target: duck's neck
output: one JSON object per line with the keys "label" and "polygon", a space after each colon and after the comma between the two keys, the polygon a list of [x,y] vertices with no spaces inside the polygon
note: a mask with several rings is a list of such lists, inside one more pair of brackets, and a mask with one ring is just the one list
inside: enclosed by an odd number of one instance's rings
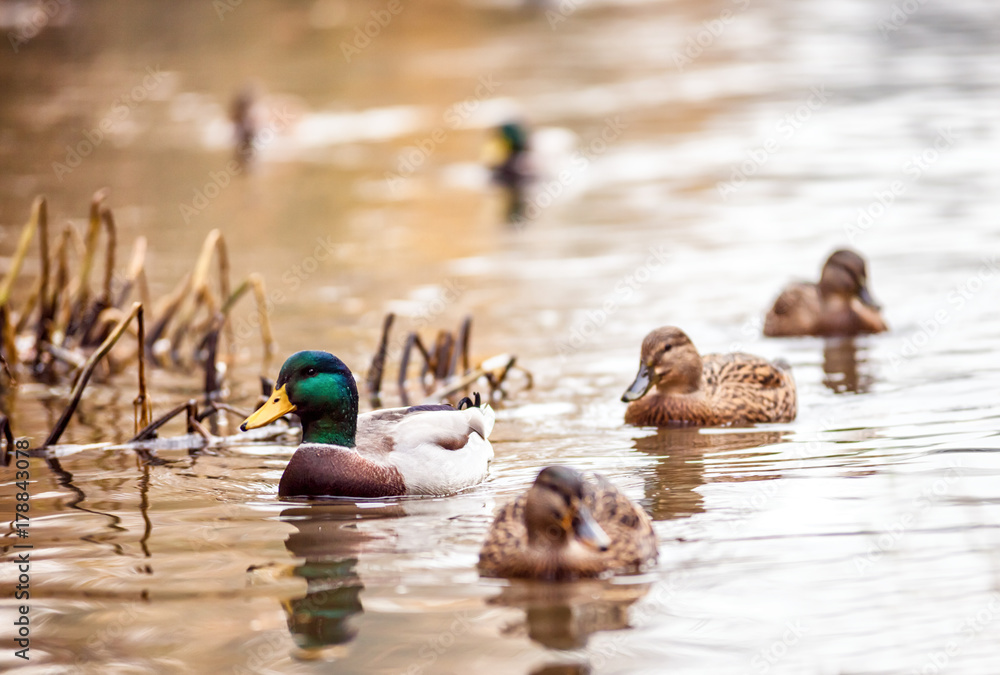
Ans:
{"label": "duck's neck", "polygon": [[357,424],[357,412],[350,410],[344,410],[336,413],[313,417],[307,414],[300,414],[303,430],[302,443],[310,443],[336,445],[354,448]]}

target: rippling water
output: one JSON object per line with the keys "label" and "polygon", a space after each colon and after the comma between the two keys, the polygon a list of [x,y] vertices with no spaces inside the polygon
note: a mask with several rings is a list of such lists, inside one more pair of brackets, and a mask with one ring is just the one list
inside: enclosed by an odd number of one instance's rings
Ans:
{"label": "rippling water", "polygon": [[[284,296],[273,316],[282,356],[300,348],[328,348],[363,373],[387,310],[402,315],[399,331],[421,324],[451,327],[470,312],[477,356],[512,351],[536,379],[499,410],[492,477],[486,484],[451,497],[306,505],[278,501],[277,483],[292,446],[239,445],[212,452],[167,451],[151,466],[120,450],[84,449],[52,461],[32,460],[32,659],[27,665],[5,648],[0,663],[26,672],[661,673],[984,673],[1000,668],[1000,593],[997,394],[1000,378],[995,155],[1000,148],[997,6],[981,2],[592,2],[523,8],[517,2],[430,2],[404,8],[347,64],[343,47],[384,3],[316,2],[178,3],[166,14],[153,3],[67,2],[39,34],[0,57],[0,248],[9,254],[35,194],[46,193],[56,221],[82,218],[91,192],[108,184],[124,244],[147,235],[153,292],[171,289],[212,227],[226,233],[236,275],[259,271]],[[478,549],[495,507],[526,488],[541,466],[557,462],[602,471],[652,514],[662,549],[658,567],[638,577],[557,586],[481,580],[475,570]],[[623,428],[620,394],[630,383],[642,336],[663,323],[681,326],[703,352],[741,350],[790,361],[799,387],[800,416],[791,424],[729,430],[656,430]],[[890,334],[844,341],[760,338],[761,316],[786,281],[815,277],[828,252],[851,244],[868,257],[872,292],[885,308]],[[490,125],[519,114],[536,128],[548,198],[535,195],[535,219],[519,230],[501,223],[502,199],[487,184],[478,159]],[[249,175],[236,176],[201,208],[194,201],[229,161],[228,100],[246,81],[256,81],[273,135]],[[131,381],[96,388],[66,438],[77,443],[126,438],[132,430]],[[27,384],[4,404],[18,432],[39,440],[63,406],[66,394]],[[104,119],[122,112],[129,109],[72,172],[53,168]],[[158,412],[195,386],[163,377]],[[250,336],[236,380],[252,384],[257,346]],[[6,35],[29,3],[0,5]],[[0,513],[13,513],[13,475],[4,473]],[[320,241],[334,242],[334,258],[307,263]],[[5,593],[1,623],[8,635],[16,603]],[[0,583],[13,590],[13,565],[3,566]]]}

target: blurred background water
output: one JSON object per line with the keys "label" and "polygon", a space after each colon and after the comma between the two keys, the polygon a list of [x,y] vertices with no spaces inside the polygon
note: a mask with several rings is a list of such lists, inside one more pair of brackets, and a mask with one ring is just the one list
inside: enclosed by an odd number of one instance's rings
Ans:
{"label": "blurred background water", "polygon": [[[444,0],[349,3],[345,0],[132,2],[8,0],[0,4],[0,251],[9,256],[36,193],[46,194],[54,222],[83,219],[92,192],[108,185],[123,247],[146,235],[153,296],[171,290],[213,227],[227,237],[235,277],[257,270],[280,296],[273,313],[280,360],[298,348],[327,348],[363,374],[389,310],[400,315],[400,327],[452,327],[472,313],[475,357],[510,351],[535,375],[535,387],[504,402],[495,431],[496,460],[488,483],[450,498],[314,505],[279,502],[276,486],[291,446],[240,446],[204,454],[161,453],[168,465],[147,465],[120,451],[88,450],[60,459],[60,473],[32,459],[32,659],[26,664],[5,647],[0,664],[26,672],[651,673],[984,673],[1000,668],[1000,582],[997,479],[1000,374],[995,156],[1000,148],[1000,7],[981,1],[786,0],[521,2]],[[474,568],[494,508],[528,486],[540,467],[558,462],[602,471],[653,514],[661,546],[660,564],[642,576],[558,586],[480,580]],[[799,387],[800,416],[791,424],[732,430],[650,430],[623,427],[620,394],[631,381],[642,336],[665,323],[682,326],[702,352],[741,350],[790,361]],[[845,245],[862,251],[891,332],[853,340],[762,339],[761,316],[788,280],[816,277],[827,254]],[[489,184],[481,153],[495,125],[517,117],[533,128],[540,180],[522,227],[503,222],[503,196]],[[66,441],[120,440],[132,435],[132,380],[94,389]],[[253,166],[233,176],[229,104],[249,84],[257,91],[262,134]],[[18,432],[39,441],[65,403],[65,395],[26,383],[4,402]],[[245,404],[254,394],[256,336],[238,341],[245,361],[232,377]],[[194,384],[155,379],[154,406],[161,413]],[[0,484],[0,513],[14,512],[14,476]],[[16,604],[5,591],[0,622],[9,628]],[[13,591],[13,565],[4,565],[0,584]]]}

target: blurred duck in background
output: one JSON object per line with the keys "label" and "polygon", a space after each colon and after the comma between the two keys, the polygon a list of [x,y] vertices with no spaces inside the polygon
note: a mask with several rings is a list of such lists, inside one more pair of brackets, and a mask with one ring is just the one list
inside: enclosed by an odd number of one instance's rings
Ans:
{"label": "blurred duck in background", "polygon": [[254,144],[258,130],[258,123],[254,111],[257,96],[252,85],[247,84],[241,89],[232,101],[230,108],[230,119],[233,125],[234,139],[235,146],[234,157],[241,167],[245,168],[252,162],[254,154]]}
{"label": "blurred duck in background", "polygon": [[818,283],[792,283],[780,294],[766,317],[763,332],[767,336],[852,336],[860,334],[879,333],[888,330],[880,312],[880,306],[874,301],[867,287],[867,273],[865,260],[856,252],[843,249],[834,252],[825,263]]}
{"label": "blurred duck in background", "polygon": [[742,353],[700,355],[687,335],[677,327],[663,327],[650,332],[643,341],[639,369],[634,382],[622,396],[622,401],[629,403],[625,416],[625,423],[638,426],[694,425],[703,426],[742,425],[755,423],[788,422],[795,418],[797,410],[796,387],[788,365],[780,362],[772,363],[760,357]]}
{"label": "blurred duck in background", "polygon": [[520,223],[524,218],[526,190],[534,178],[530,150],[530,134],[522,122],[510,121],[494,129],[494,135],[487,147],[487,162],[490,168],[493,182],[504,187],[507,198],[506,218],[509,223]]}

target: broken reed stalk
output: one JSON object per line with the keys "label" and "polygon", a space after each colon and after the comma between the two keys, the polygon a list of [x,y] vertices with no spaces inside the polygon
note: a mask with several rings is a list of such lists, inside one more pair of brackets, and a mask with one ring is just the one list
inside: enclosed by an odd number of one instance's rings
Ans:
{"label": "broken reed stalk", "polygon": [[[125,275],[125,280],[119,292],[118,297],[111,300],[112,305],[120,308],[138,282],[139,278],[144,272],[144,265],[147,246],[147,239],[141,236],[135,240],[131,259]],[[148,298],[148,288],[142,287],[140,291],[139,301],[143,303],[143,307],[152,307]]]}
{"label": "broken reed stalk", "polygon": [[224,315],[220,314],[214,323],[214,327],[209,330],[198,350],[205,352],[204,365],[204,382],[205,401],[208,405],[213,399],[218,397],[218,392],[222,388],[218,378],[217,359],[221,328],[225,321]]}
{"label": "broken reed stalk", "polygon": [[187,273],[172,293],[161,301],[161,308],[157,313],[159,317],[153,325],[146,340],[146,346],[154,362],[158,365],[163,365],[153,349],[154,345],[161,339],[168,325],[188,295],[191,285],[191,274]]}
{"label": "broken reed stalk", "polygon": [[[51,343],[54,313],[54,300],[49,298],[48,285],[50,273],[47,218],[47,208],[44,202],[40,211],[38,224],[39,236],[40,272],[39,279],[39,314],[36,328],[34,368],[37,374],[43,359],[45,345]],[[58,289],[53,289],[53,295],[58,294]]]}
{"label": "broken reed stalk", "polygon": [[148,397],[145,372],[145,347],[144,307],[140,304],[136,317],[138,329],[137,341],[138,347],[137,351],[138,363],[138,395],[134,402],[135,410],[135,429],[136,433],[150,424],[152,413],[151,402]]}
{"label": "broken reed stalk", "polygon": [[275,344],[271,329],[267,304],[266,291],[263,277],[257,273],[251,273],[248,278],[253,288],[260,325],[260,330],[263,347],[263,353],[261,369],[261,377],[266,376],[275,350]]}
{"label": "broken reed stalk", "polygon": [[83,320],[90,297],[90,289],[89,282],[98,240],[103,219],[101,213],[103,202],[107,195],[107,189],[101,189],[94,193],[91,204],[87,232],[84,241],[84,252],[75,287],[75,296],[72,305],[72,312],[70,322],[70,326]]}
{"label": "broken reed stalk", "polygon": [[[91,346],[103,340],[106,335],[98,320],[102,312],[111,306],[111,288],[117,241],[116,229],[113,216],[110,210],[102,204],[99,210],[99,225],[103,225],[106,233],[105,273],[101,291],[97,298],[80,307],[80,323],[78,327],[79,343],[84,346]],[[88,231],[87,250],[92,257],[96,254],[96,250],[90,251],[91,247],[96,247],[96,241],[92,241]],[[87,298],[90,294],[89,277],[81,281],[87,285]]]}
{"label": "broken reed stalk", "polygon": [[45,197],[38,196],[33,204],[31,217],[23,229],[9,269],[0,284],[0,305],[7,305],[10,297],[12,286],[20,272],[22,265],[27,254],[28,248],[41,219],[45,216],[47,209]]}
{"label": "broken reed stalk", "polygon": [[[10,318],[10,310],[8,306],[4,305],[0,305],[0,363],[2,363],[3,371],[7,374],[9,386],[16,386],[16,380],[12,369],[9,364],[13,362],[15,369],[18,363],[18,357],[15,339],[16,336]],[[10,361],[6,358],[10,356]]]}
{"label": "broken reed stalk", "polygon": [[113,214],[111,210],[104,207],[101,211],[102,219],[105,225],[108,242],[107,240],[105,261],[104,278],[102,297],[105,303],[110,306],[112,303],[112,287],[116,254],[117,242],[117,232]]}
{"label": "broken reed stalk", "polygon": [[191,325],[202,306],[206,307],[208,316],[213,318],[220,309],[220,303],[216,298],[208,282],[213,253],[217,253],[219,259],[220,291],[223,303],[230,297],[229,270],[228,256],[225,241],[218,229],[209,232],[204,242],[191,277],[190,302],[182,304],[184,311],[180,313],[170,341],[171,358],[176,364],[180,364],[180,345],[188,333]]}
{"label": "broken reed stalk", "polygon": [[55,444],[61,436],[68,424],[79,403],[85,388],[96,366],[115,344],[142,307],[141,303],[133,303],[130,313],[118,323],[101,345],[92,353],[84,367],[79,374],[72,393],[70,402],[60,417],[52,431],[42,445],[42,448]]}
{"label": "broken reed stalk", "polygon": [[434,357],[435,361],[434,366],[434,379],[432,387],[439,382],[447,380],[452,375],[452,356],[455,350],[455,339],[452,333],[447,330],[439,331]]}
{"label": "broken reed stalk", "polygon": [[0,430],[5,441],[5,446],[0,457],[0,465],[5,466],[9,466],[10,462],[10,458],[15,448],[14,440],[9,418],[6,415],[0,414]]}
{"label": "broken reed stalk", "polygon": [[428,362],[430,358],[426,349],[422,343],[418,334],[414,332],[409,332],[402,352],[397,382],[399,390],[402,404],[405,406],[409,405],[409,398],[406,389],[406,381],[410,355],[414,346],[419,350],[424,360],[424,368],[421,375],[421,380],[426,371]]}
{"label": "broken reed stalk", "polygon": [[457,372],[459,354],[461,354],[462,360],[462,373],[467,373],[470,367],[469,356],[469,348],[472,320],[471,315],[467,315],[463,320],[460,326],[458,336],[456,339],[456,349],[450,372],[453,374]]}
{"label": "broken reed stalk", "polygon": [[189,409],[190,402],[185,402],[167,412],[159,418],[143,427],[128,443],[133,443],[148,440],[154,437],[156,431],[169,421],[181,413]]}
{"label": "broken reed stalk", "polygon": [[380,391],[386,359],[389,333],[395,317],[394,313],[389,312],[384,319],[382,333],[378,349],[371,363],[366,381],[366,385],[369,392],[369,397],[373,407],[378,407],[381,401],[380,396]]}

